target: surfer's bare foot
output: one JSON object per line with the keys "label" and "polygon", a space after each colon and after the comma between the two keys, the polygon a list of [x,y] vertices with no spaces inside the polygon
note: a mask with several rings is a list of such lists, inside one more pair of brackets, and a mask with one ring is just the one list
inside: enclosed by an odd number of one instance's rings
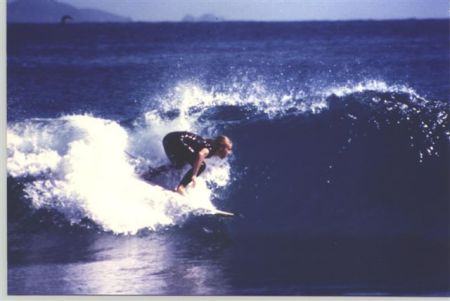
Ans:
{"label": "surfer's bare foot", "polygon": [[175,191],[180,194],[184,196],[185,196],[185,190],[184,186],[180,185],[176,187]]}

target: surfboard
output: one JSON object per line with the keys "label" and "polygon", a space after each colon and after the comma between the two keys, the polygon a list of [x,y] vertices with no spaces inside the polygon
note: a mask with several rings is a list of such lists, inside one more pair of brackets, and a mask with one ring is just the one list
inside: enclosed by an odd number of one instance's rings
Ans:
{"label": "surfboard", "polygon": [[235,217],[235,214],[230,212],[220,210],[217,209],[213,210],[212,210],[209,212],[206,213],[208,214],[221,217]]}
{"label": "surfboard", "polygon": [[[206,215],[210,215],[220,217],[235,217],[236,215],[234,213],[217,209],[211,209],[193,208],[194,212],[196,210],[201,214]],[[185,199],[185,196],[183,196],[173,191],[159,185],[151,182],[144,179],[142,179],[145,183],[150,184],[154,187],[160,189],[160,190],[170,194],[173,197],[180,199]]]}

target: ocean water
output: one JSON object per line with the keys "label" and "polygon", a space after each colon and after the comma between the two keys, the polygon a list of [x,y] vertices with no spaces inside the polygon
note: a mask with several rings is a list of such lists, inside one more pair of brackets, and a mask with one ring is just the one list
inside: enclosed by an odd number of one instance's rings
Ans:
{"label": "ocean water", "polygon": [[[38,25],[9,24],[7,28],[7,123],[8,295],[351,295],[450,296],[449,137],[449,84],[450,72],[448,20],[268,23],[161,23]],[[185,199],[169,192],[181,177],[180,171],[171,171],[146,182],[138,175],[147,169],[167,163],[161,144],[162,136],[174,130],[188,130],[209,137],[225,133],[234,141],[233,155],[225,160],[210,159],[196,186]],[[215,208],[239,214],[233,218],[218,218],[204,213]]]}

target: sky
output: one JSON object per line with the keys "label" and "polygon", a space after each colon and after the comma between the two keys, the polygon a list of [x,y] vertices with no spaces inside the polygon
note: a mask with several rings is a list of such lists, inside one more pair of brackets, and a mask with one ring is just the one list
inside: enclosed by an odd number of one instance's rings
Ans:
{"label": "sky", "polygon": [[378,20],[415,18],[419,19],[434,18],[449,18],[449,0],[56,0],[60,2],[67,3],[79,8],[90,8],[99,9],[119,15],[129,17],[136,21],[178,21],[188,14],[195,16],[210,13],[228,20],[275,21],[331,20],[349,20],[374,19]]}

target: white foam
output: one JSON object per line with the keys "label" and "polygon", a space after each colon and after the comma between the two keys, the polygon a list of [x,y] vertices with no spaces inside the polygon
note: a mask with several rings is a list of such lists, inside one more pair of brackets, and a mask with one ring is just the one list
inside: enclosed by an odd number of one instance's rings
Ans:
{"label": "white foam", "polygon": [[[61,211],[72,223],[77,223],[84,218],[89,218],[106,230],[118,233],[135,233],[143,228],[154,229],[183,222],[187,215],[204,210],[214,210],[211,200],[213,193],[207,184],[217,180],[216,185],[226,185],[229,173],[226,161],[222,167],[212,164],[204,178],[199,178],[196,189],[190,189],[186,198],[158,186],[144,182],[136,175],[135,168],[124,151],[129,150],[134,151],[133,145],[129,145],[130,141],[138,141],[140,137],[133,137],[116,122],[86,115],[75,115],[54,119],[40,120],[36,119],[17,123],[10,126],[7,133],[8,163],[8,173],[14,177],[31,175],[40,177],[26,184],[25,192],[36,208],[47,207]],[[150,138],[137,144],[142,148],[148,144],[152,150],[161,148],[161,140],[154,140]],[[130,133],[143,135],[144,130]],[[153,124],[152,128],[158,128]]]}

